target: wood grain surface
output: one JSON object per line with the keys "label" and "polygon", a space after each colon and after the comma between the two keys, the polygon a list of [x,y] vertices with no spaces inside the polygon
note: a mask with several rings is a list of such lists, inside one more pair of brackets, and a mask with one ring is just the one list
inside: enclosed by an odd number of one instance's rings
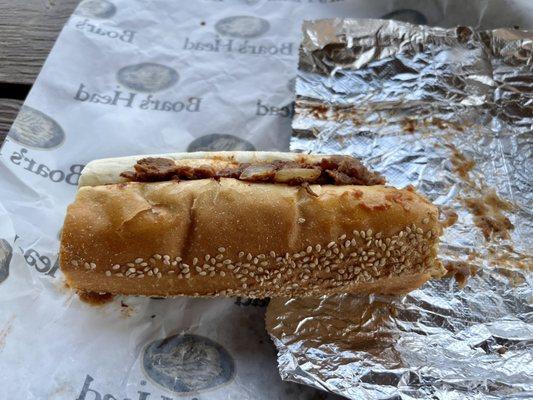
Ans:
{"label": "wood grain surface", "polygon": [[80,0],[0,0],[0,144],[2,143],[22,103],[35,80],[59,33]]}
{"label": "wood grain surface", "polygon": [[6,99],[0,99],[0,144],[4,142],[5,137],[23,102],[22,100]]}
{"label": "wood grain surface", "polygon": [[[0,0],[0,82],[32,85],[64,24],[72,13],[79,0]],[[0,93],[0,97],[9,97],[5,95]]]}

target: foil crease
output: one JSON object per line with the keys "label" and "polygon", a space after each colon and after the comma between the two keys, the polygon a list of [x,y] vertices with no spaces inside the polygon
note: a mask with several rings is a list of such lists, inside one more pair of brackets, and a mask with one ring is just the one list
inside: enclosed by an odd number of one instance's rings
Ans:
{"label": "foil crease", "polygon": [[304,22],[300,54],[291,150],[296,152],[350,154],[361,158],[366,164],[384,174],[392,186],[401,187],[411,184],[440,207],[449,226],[441,239],[440,257],[450,272],[448,278],[432,281],[402,298],[360,297],[349,294],[315,299],[272,299],[267,312],[267,328],[277,347],[279,368],[282,378],[314,386],[354,399],[504,399],[533,397],[533,283],[532,272],[533,136],[533,32],[506,29],[479,31],[469,27],[446,29],[382,20],[332,19]]}

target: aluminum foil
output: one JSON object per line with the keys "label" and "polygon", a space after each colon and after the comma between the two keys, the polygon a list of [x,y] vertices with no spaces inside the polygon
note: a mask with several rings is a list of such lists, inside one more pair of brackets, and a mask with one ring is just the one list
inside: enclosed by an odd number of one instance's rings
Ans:
{"label": "aluminum foil", "polygon": [[279,370],[284,379],[312,385],[353,399],[460,399],[533,398],[533,280],[532,273],[533,135],[533,32],[504,29],[480,31],[467,27],[447,29],[380,20],[330,19],[304,23],[298,75],[291,151],[318,153],[340,153],[358,156],[368,165],[384,174],[391,185],[401,187],[412,184],[442,209],[443,223],[449,225],[442,238],[440,257],[450,271],[449,278],[430,282],[403,298],[340,296],[315,299],[272,299],[267,314],[267,327],[278,349]]}

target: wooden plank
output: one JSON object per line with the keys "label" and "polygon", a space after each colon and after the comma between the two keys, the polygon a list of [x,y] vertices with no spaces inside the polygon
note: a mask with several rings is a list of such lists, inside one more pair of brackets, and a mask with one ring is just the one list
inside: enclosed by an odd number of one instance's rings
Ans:
{"label": "wooden plank", "polygon": [[[64,24],[72,13],[80,0],[0,0],[0,82],[32,85]],[[6,93],[0,93],[1,97],[12,97]]]}
{"label": "wooden plank", "polygon": [[0,99],[0,145],[2,144],[19,110],[23,103],[21,100],[5,99]]}

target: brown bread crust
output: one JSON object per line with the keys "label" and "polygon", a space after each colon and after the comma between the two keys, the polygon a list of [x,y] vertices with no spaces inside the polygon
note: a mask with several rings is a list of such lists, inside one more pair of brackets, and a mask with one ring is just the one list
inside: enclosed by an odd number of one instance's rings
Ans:
{"label": "brown bread crust", "polygon": [[382,186],[353,186],[311,185],[311,190],[319,196],[312,196],[302,187],[279,184],[249,183],[230,178],[210,179],[145,183],[133,182],[81,187],[73,204],[69,206],[62,233],[60,264],[70,286],[79,290],[119,294],[161,296],[187,295],[196,296],[230,295],[251,297],[304,296],[344,292],[398,294],[415,289],[432,277],[443,275],[443,268],[437,258],[438,239],[441,233],[437,208],[412,190],[403,190]]}

